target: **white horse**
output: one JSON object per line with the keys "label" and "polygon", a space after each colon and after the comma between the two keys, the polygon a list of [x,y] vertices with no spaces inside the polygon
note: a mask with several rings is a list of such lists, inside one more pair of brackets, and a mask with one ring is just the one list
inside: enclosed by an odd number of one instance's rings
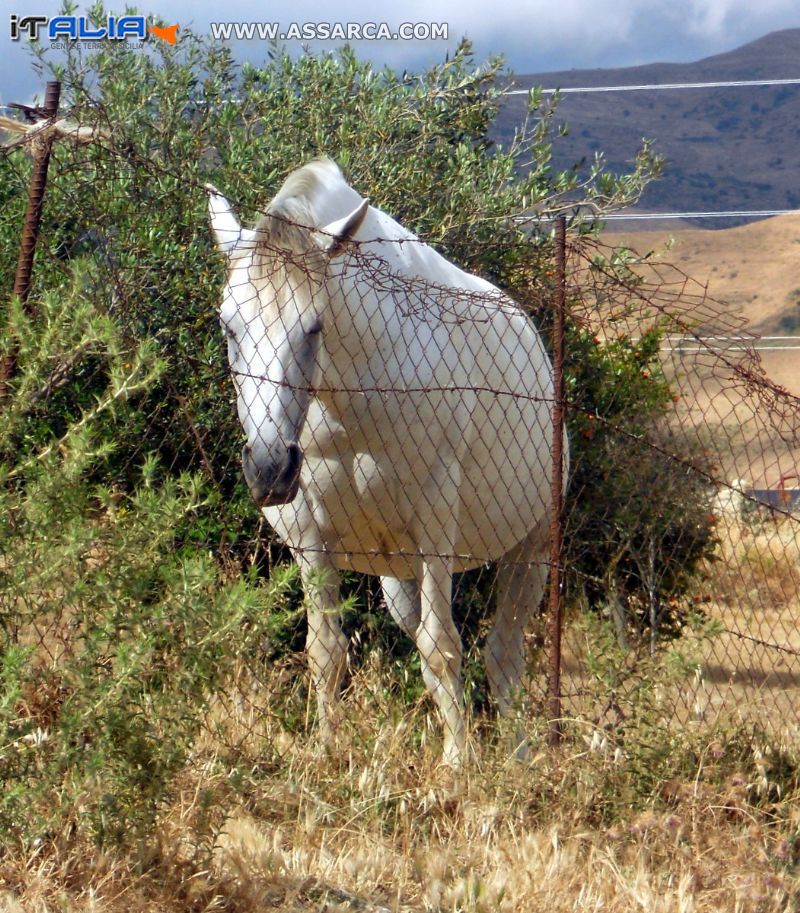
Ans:
{"label": "white horse", "polygon": [[551,501],[551,366],[539,335],[528,317],[491,284],[456,267],[350,188],[334,162],[322,158],[291,173],[253,230],[242,228],[224,197],[208,184],[211,225],[219,250],[226,255],[228,270],[220,312],[246,442],[242,455],[245,480],[267,519],[299,563],[306,593],[309,656],[323,739],[332,736],[334,705],[345,665],[347,644],[337,616],[339,573],[343,568],[381,576],[385,603],[393,618],[415,641],[421,655],[423,676],[444,721],[444,761],[459,765],[465,746],[460,637],[451,617],[452,573],[499,559],[496,616],[484,650],[489,682],[501,713],[508,714],[522,673],[525,622],[538,605],[546,582]]}

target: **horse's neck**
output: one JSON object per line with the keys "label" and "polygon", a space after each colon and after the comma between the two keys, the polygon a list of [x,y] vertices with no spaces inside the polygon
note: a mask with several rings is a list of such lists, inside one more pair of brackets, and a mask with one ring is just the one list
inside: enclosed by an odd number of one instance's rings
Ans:
{"label": "horse's neck", "polygon": [[390,315],[386,309],[391,305],[390,296],[377,296],[369,281],[358,281],[356,277],[350,276],[339,284],[329,301],[328,312],[324,321],[328,326],[325,336],[328,361],[326,372],[332,375],[334,381],[347,389],[365,378],[369,372],[376,348],[382,343],[391,346],[393,342]]}
{"label": "horse's neck", "polygon": [[[329,285],[328,313],[324,321],[329,324],[327,372],[342,389],[355,389],[373,379],[387,380],[382,362],[392,363],[391,373],[405,376],[411,371],[422,380],[438,370],[439,353],[454,343],[452,337],[460,332],[460,320],[474,316],[475,300],[484,296],[491,310],[497,290],[483,279],[463,272],[380,210],[371,207],[357,235],[359,246],[354,256],[341,264],[341,269]],[[420,358],[423,349],[430,353]]]}

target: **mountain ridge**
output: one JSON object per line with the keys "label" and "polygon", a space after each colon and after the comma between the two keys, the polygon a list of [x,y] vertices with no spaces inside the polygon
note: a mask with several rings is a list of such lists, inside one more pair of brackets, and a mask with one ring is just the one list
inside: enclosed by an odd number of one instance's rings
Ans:
{"label": "mountain ridge", "polygon": [[[570,133],[553,141],[554,168],[586,174],[596,153],[603,153],[610,171],[627,172],[644,138],[653,139],[655,151],[666,156],[664,175],[649,186],[637,207],[638,211],[679,212],[782,209],[800,209],[800,188],[796,179],[800,168],[800,85],[767,86],[563,94],[556,113],[556,122],[568,124]],[[770,33],[733,50],[688,63],[655,62],[632,67],[558,71],[514,76],[516,88],[562,88],[800,78],[800,29],[789,29]],[[506,145],[526,114],[526,96],[510,96],[496,118],[493,138]],[[724,228],[745,222],[740,218],[704,221],[704,227]]]}

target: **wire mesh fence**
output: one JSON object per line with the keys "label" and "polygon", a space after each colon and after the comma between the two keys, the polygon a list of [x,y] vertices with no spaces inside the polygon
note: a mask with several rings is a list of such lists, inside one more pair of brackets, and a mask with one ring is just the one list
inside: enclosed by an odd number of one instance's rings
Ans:
{"label": "wire mesh fence", "polygon": [[[710,723],[722,718],[750,721],[789,738],[797,730],[793,707],[797,651],[793,638],[797,584],[795,558],[797,522],[784,486],[796,462],[798,398],[767,378],[744,321],[723,304],[710,298],[705,287],[660,258],[633,256],[635,276],[621,282],[619,298],[598,298],[590,275],[599,268],[603,274],[611,252],[583,249],[572,273],[576,283],[574,316],[603,346],[621,342],[646,343],[648,328],[659,322],[665,329],[656,360],[670,391],[668,406],[644,427],[606,426],[605,430],[624,443],[632,463],[618,466],[638,480],[627,504],[610,505],[609,518],[620,508],[637,512],[635,534],[615,532],[604,572],[602,599],[634,668],[637,654],[657,652],[661,633],[686,645],[691,624],[700,622],[701,637],[690,652],[693,659],[682,682],[665,698],[678,719]],[[678,577],[692,567],[693,580],[685,590]],[[580,667],[581,648],[573,640],[573,661]],[[772,489],[775,499],[765,499],[762,489]],[[596,433],[586,422],[580,433]],[[636,643],[629,641],[632,620]]]}
{"label": "wire mesh fence", "polygon": [[[109,140],[107,131],[90,144],[55,156],[61,179],[51,189],[44,239],[45,267],[63,299],[76,270],[85,323],[54,352],[43,352],[35,383],[21,366],[4,407],[18,440],[36,418],[26,466],[74,452],[70,421],[81,429],[105,420],[116,444],[103,455],[104,499],[93,505],[97,527],[75,547],[75,575],[96,583],[134,499],[154,481],[185,479],[174,509],[193,522],[175,521],[175,542],[206,548],[226,579],[245,580],[249,594],[271,587],[270,618],[257,620],[257,607],[239,619],[249,647],[237,654],[234,688],[220,686],[211,720],[218,735],[234,717],[238,732],[267,738],[280,754],[300,718],[331,738],[348,715],[392,714],[393,700],[418,701],[424,684],[438,710],[446,760],[459,761],[474,715],[494,708],[510,718],[511,746],[521,748],[532,717],[584,721],[597,729],[624,725],[628,704],[658,677],[654,699],[664,719],[704,722],[723,713],[786,733],[797,730],[797,520],[783,494],[767,509],[755,493],[791,476],[797,465],[798,400],[766,378],[743,326],[678,268],[628,251],[610,250],[578,226],[561,243],[548,223],[529,225],[533,280],[513,297],[457,266],[358,194],[329,161],[294,171],[248,229],[221,193]],[[47,614],[6,607],[10,640],[32,640],[52,668],[79,649],[82,585],[62,599],[52,583]],[[7,334],[29,365],[36,362],[36,342],[63,325],[53,306]],[[176,207],[176,234],[143,242],[130,226],[156,206]],[[29,701],[43,721],[61,701],[56,684]],[[134,156],[152,185],[119,184]],[[564,397],[554,394],[553,354],[563,349]],[[149,539],[138,540],[143,562],[152,561],[155,526]],[[196,290],[197,303],[173,310],[186,287]],[[555,648],[561,622],[546,624],[563,611],[563,655]],[[313,688],[307,690],[300,657],[305,647]],[[563,511],[557,508],[561,465],[567,494]],[[197,495],[185,473],[196,473],[208,494]],[[566,308],[562,330],[553,315],[559,298]],[[299,566],[302,585],[284,567],[290,557]],[[204,224],[208,203],[217,256]],[[153,597],[150,583],[141,592],[145,612]]]}

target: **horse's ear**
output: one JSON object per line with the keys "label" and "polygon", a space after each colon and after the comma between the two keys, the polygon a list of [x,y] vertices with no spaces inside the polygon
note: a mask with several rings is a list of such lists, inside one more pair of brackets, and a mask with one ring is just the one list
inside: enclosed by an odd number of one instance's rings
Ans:
{"label": "horse's ear", "polygon": [[315,232],[315,238],[321,249],[331,257],[335,256],[342,251],[348,241],[352,239],[361,226],[369,208],[369,201],[364,199],[355,210],[343,218],[329,224]]}
{"label": "horse's ear", "polygon": [[228,255],[237,243],[250,232],[240,226],[229,203],[219,190],[209,183],[204,186],[209,197],[209,219],[218,250],[224,255]]}

